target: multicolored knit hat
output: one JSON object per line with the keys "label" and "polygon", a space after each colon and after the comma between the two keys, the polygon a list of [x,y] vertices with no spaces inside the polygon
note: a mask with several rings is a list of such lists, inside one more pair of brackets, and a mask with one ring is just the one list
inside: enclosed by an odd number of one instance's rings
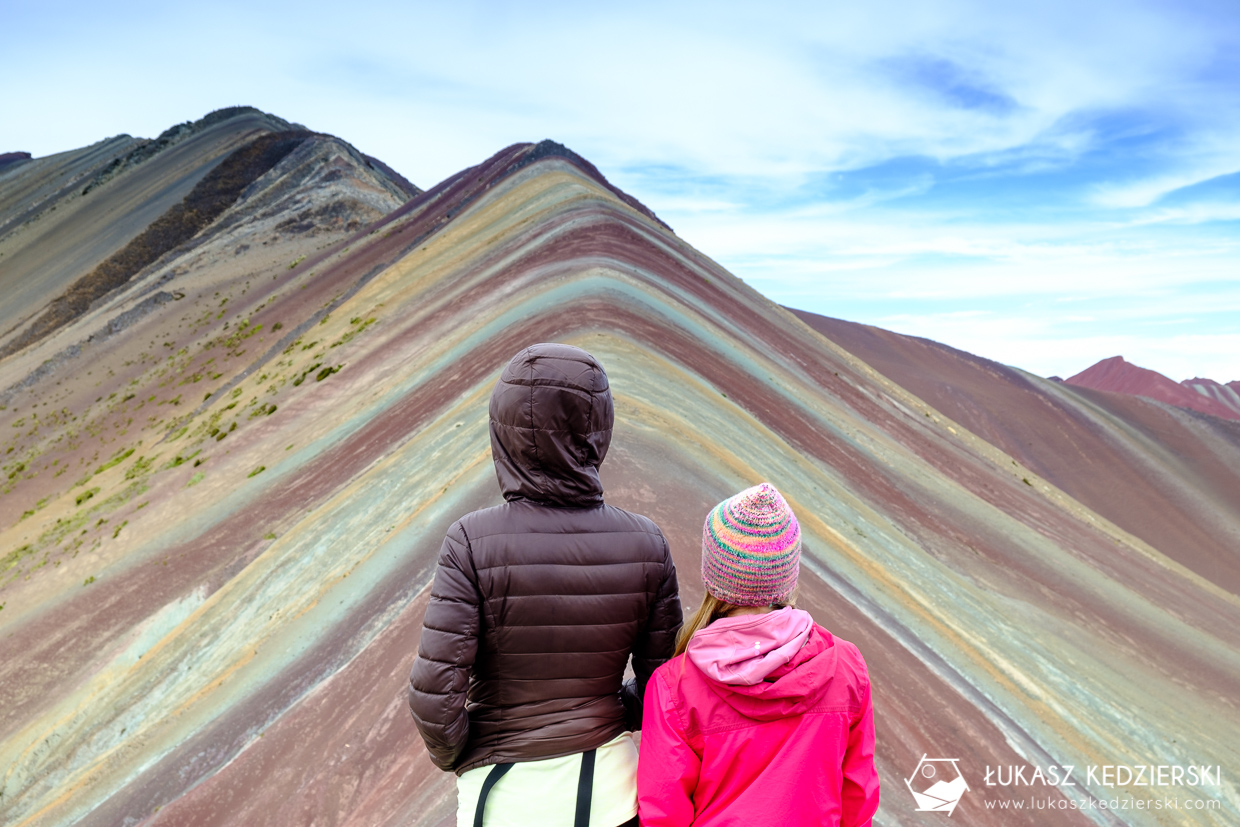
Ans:
{"label": "multicolored knit hat", "polygon": [[721,600],[740,606],[764,606],[787,599],[796,587],[801,549],[801,537],[799,525],[786,501],[772,485],[765,482],[739,493],[717,505],[707,516],[703,533],[702,578],[708,592]]}

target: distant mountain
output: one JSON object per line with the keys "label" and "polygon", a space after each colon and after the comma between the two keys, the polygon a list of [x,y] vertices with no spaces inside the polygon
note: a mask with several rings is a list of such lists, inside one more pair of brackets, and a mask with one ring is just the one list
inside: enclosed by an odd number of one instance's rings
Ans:
{"label": "distant mountain", "polygon": [[1070,385],[1145,397],[1169,404],[1194,410],[1227,419],[1240,420],[1240,381],[1224,385],[1209,379],[1191,379],[1179,384],[1155,371],[1139,367],[1124,360],[1122,356],[1114,356],[1101,361],[1064,381]]}
{"label": "distant mountain", "polygon": [[1224,384],[1215,381],[1211,379],[1200,377],[1182,381],[1182,385],[1195,391],[1199,394],[1222,404],[1233,412],[1232,419],[1240,419],[1240,381],[1234,381]]}
{"label": "distant mountain", "polygon": [[[1220,421],[1202,429],[1199,417],[1150,403],[1140,396],[1105,394],[1040,377],[939,343],[849,321],[794,310],[803,321],[954,421],[1037,473],[1082,504],[1235,594],[1240,594],[1240,560],[1225,521],[1240,516],[1240,476],[1227,468],[1240,442],[1240,426]],[[1188,496],[1167,497],[1168,490],[1190,492]]]}

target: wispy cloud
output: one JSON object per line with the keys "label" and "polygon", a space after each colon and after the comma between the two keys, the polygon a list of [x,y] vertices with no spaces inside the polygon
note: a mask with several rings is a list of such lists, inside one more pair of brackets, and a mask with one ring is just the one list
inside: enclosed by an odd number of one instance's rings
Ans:
{"label": "wispy cloud", "polygon": [[[842,302],[863,321],[987,310],[995,319],[972,343],[980,353],[1042,370],[1036,355],[1061,351],[1010,347],[1061,298],[1108,296],[1124,308],[1146,295],[1152,314],[1198,297],[1199,286],[1235,284],[1240,195],[1232,177],[1240,172],[1240,16],[1226,3],[1116,0],[999,4],[970,0],[879,0],[864,4],[790,3],[774,12],[748,4],[634,2],[616,8],[563,2],[357,3],[217,3],[210,8],[140,2],[125,17],[98,3],[53,2],[14,6],[0,32],[0,71],[24,81],[7,87],[0,150],[25,149],[40,154],[81,146],[118,131],[149,135],[220,106],[246,102],[344,137],[425,187],[515,141],[554,137],[580,152],[671,223],[684,237],[777,299],[816,308]],[[1200,335],[1167,350],[1226,365],[1240,377],[1240,349],[1209,351],[1230,341],[1216,313],[1186,314],[1182,308],[1166,318],[1196,317]],[[1089,337],[1077,330],[1063,354],[1082,361],[1112,355],[1089,346],[1172,340],[1175,323]],[[1091,306],[1077,326],[1121,324]]]}

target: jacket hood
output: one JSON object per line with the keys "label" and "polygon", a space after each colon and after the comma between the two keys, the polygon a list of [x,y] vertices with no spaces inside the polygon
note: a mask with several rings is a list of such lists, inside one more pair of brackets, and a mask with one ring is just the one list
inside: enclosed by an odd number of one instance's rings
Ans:
{"label": "jacket hood", "polygon": [[759,615],[744,615],[717,620],[694,635],[687,649],[687,657],[708,677],[711,690],[742,715],[758,720],[771,720],[808,711],[825,693],[836,671],[837,655],[833,636],[815,623],[807,612],[790,607]]}
{"label": "jacket hood", "polygon": [[506,501],[523,499],[558,507],[588,507],[603,503],[603,492],[598,470],[608,450],[614,421],[614,408],[606,374],[597,360],[584,350],[564,344],[536,344],[516,354],[504,370],[493,391],[490,403],[490,432],[492,452],[499,483]]}

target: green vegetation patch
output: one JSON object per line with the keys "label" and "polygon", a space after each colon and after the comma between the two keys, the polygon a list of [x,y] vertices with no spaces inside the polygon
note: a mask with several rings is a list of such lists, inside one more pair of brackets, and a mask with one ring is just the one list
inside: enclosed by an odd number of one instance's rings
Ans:
{"label": "green vegetation patch", "polygon": [[355,317],[350,320],[351,329],[347,331],[337,340],[329,345],[330,349],[347,343],[378,320],[374,316],[364,320],[360,317]]}
{"label": "green vegetation patch", "polygon": [[179,454],[175,456],[161,467],[160,470],[168,470],[179,466],[192,459],[200,453],[202,449],[199,449],[185,456]]}
{"label": "green vegetation patch", "polygon": [[99,474],[119,464],[133,454],[135,450],[133,447],[128,449],[123,449],[95,470],[94,474]]}
{"label": "green vegetation patch", "polygon": [[8,553],[0,561],[0,572],[7,572],[22,561],[26,557],[31,556],[34,552],[34,546],[28,543]]}
{"label": "green vegetation patch", "polygon": [[266,416],[274,413],[279,407],[273,403],[266,403],[261,406],[251,411],[249,415],[250,419],[260,416]]}
{"label": "green vegetation patch", "polygon": [[313,371],[317,370],[322,366],[322,362],[315,362],[315,363],[300,373],[293,381],[293,386],[300,386],[303,382],[306,376]]}
{"label": "green vegetation patch", "polygon": [[263,328],[262,324],[251,326],[248,319],[241,321],[237,327],[230,336],[221,340],[221,344],[230,351],[235,351],[240,344],[260,331]]}
{"label": "green vegetation patch", "polygon": [[134,479],[148,472],[155,459],[140,456],[130,468],[125,472],[125,479],[130,480]]}

